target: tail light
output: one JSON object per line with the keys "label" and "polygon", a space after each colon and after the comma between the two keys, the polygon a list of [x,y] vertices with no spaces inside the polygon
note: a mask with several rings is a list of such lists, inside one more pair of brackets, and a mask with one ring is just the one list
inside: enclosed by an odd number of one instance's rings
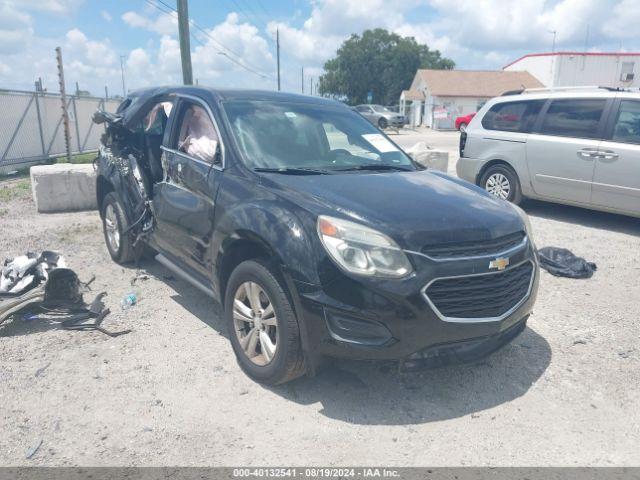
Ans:
{"label": "tail light", "polygon": [[467,137],[467,133],[465,132],[461,132],[460,136],[459,145],[459,155],[460,157],[464,157],[464,150],[466,143]]}

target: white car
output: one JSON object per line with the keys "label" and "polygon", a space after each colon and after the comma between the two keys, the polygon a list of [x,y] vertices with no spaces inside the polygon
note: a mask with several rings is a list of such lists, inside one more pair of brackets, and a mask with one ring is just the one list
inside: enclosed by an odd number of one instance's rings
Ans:
{"label": "white car", "polygon": [[572,87],[574,88],[533,89],[492,99],[485,104],[461,135],[460,142],[460,158],[457,164],[457,176],[480,186],[494,195],[517,204],[525,197],[640,217],[640,92],[599,87]]}

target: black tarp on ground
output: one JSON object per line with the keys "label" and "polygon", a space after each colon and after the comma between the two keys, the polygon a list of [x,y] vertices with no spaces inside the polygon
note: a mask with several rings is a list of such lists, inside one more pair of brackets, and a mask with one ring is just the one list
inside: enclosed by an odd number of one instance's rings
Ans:
{"label": "black tarp on ground", "polygon": [[571,278],[583,279],[592,277],[597,268],[596,264],[587,261],[583,258],[575,256],[572,252],[564,248],[552,247],[545,247],[538,250],[539,259],[541,268],[556,276]]}

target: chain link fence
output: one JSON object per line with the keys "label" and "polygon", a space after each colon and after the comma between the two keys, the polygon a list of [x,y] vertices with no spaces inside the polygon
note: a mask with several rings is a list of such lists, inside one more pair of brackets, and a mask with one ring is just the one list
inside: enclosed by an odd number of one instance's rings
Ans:
{"label": "chain link fence", "polygon": [[[60,95],[40,92],[8,91],[0,91],[0,174],[42,162],[66,154]],[[100,137],[105,127],[96,125],[92,121],[92,115],[98,108],[114,112],[120,102],[119,100],[107,100],[103,98],[67,95],[67,101],[70,129],[70,148],[73,154],[96,151],[99,145]]]}

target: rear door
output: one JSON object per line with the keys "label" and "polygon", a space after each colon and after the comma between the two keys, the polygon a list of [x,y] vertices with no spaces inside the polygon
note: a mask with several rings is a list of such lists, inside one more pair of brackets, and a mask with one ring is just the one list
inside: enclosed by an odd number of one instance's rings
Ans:
{"label": "rear door", "polygon": [[640,100],[630,99],[618,99],[614,104],[611,117],[605,137],[600,146],[600,152],[595,164],[592,200],[595,205],[614,209],[625,212],[640,214]]}
{"label": "rear door", "polygon": [[375,124],[377,119],[377,114],[375,114],[370,106],[362,105],[357,107],[356,106],[357,111],[361,114],[371,122]]}
{"label": "rear door", "polygon": [[544,108],[534,130],[527,140],[526,153],[533,191],[542,197],[586,204],[590,203],[595,164],[604,128],[602,120],[609,100],[602,98],[573,98],[551,99]]}
{"label": "rear door", "polygon": [[188,266],[207,278],[212,274],[212,266],[207,264],[207,250],[214,226],[215,199],[222,174],[224,148],[211,110],[205,102],[195,97],[180,96],[168,139],[163,148],[163,167],[166,173],[164,181],[156,185],[154,200],[157,228],[156,241],[178,263]]}

